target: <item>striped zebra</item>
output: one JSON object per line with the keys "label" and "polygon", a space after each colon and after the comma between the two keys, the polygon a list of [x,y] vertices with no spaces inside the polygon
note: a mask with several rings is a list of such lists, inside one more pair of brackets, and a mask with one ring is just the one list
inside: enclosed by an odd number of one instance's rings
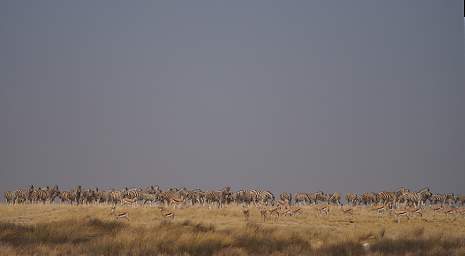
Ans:
{"label": "striped zebra", "polygon": [[32,198],[31,196],[34,190],[34,186],[32,185],[27,189],[21,189],[15,190],[14,194],[14,203],[19,203],[28,202],[26,201],[32,202]]}
{"label": "striped zebra", "polygon": [[464,206],[465,204],[465,195],[458,195],[454,198],[456,199],[454,200],[456,204],[461,204],[459,205]]}
{"label": "striped zebra", "polygon": [[220,190],[210,191],[206,192],[205,198],[208,204],[212,204],[217,203],[219,209],[220,208],[224,206],[224,205],[229,203],[230,202],[232,198],[232,194],[231,189],[230,187],[225,187],[224,189]]}
{"label": "striped zebra", "polygon": [[378,203],[388,206],[388,208],[393,208],[395,205],[397,201],[397,197],[396,192],[393,192],[383,191],[376,194],[376,195]]}
{"label": "striped zebra", "polygon": [[114,190],[110,192],[110,203],[114,205],[121,203],[121,202],[123,198],[123,191]]}
{"label": "striped zebra", "polygon": [[198,189],[193,189],[195,190],[191,190],[187,191],[186,198],[188,202],[192,205],[194,205],[199,204],[197,205],[204,204],[205,202],[205,194],[202,190]]}
{"label": "striped zebra", "polygon": [[257,190],[256,189],[257,197],[257,203],[267,205],[273,205],[275,201],[275,197],[273,193],[271,191]]}
{"label": "striped zebra", "polygon": [[291,205],[292,199],[292,194],[287,192],[282,192],[284,193],[281,193],[279,197],[281,199],[279,200],[286,201],[288,205]]}
{"label": "striped zebra", "polygon": [[253,203],[254,204],[256,204],[255,195],[256,194],[251,191],[253,190],[244,190],[242,189],[234,193],[233,197],[234,197],[237,204],[244,204],[249,205]]}
{"label": "striped zebra", "polygon": [[160,198],[161,202],[168,206],[172,205],[175,209],[177,205],[180,205],[184,203],[184,199],[181,194],[180,194],[178,189],[172,188],[170,188],[170,189],[161,193],[160,194]]}
{"label": "striped zebra", "polygon": [[420,207],[424,205],[425,203],[432,195],[429,188],[428,189],[427,187],[422,189],[417,192],[406,192],[399,197],[399,203],[403,203],[409,205],[409,206]]}
{"label": "striped zebra", "polygon": [[360,201],[360,197],[357,194],[353,193],[347,193],[345,196],[345,197],[347,204],[354,206],[358,204],[357,203]]}
{"label": "striped zebra", "polygon": [[34,190],[31,195],[33,203],[34,202],[41,202],[44,204],[47,202],[52,203],[59,194],[60,192],[57,185],[55,185],[52,189],[48,186]]}
{"label": "striped zebra", "polygon": [[58,196],[62,203],[69,203],[71,204],[76,201],[75,194],[70,191],[61,191],[59,195]]}
{"label": "striped zebra", "polygon": [[13,204],[15,199],[15,192],[13,191],[8,191],[4,192],[5,203],[6,202],[8,204]]}
{"label": "striped zebra", "polygon": [[294,194],[294,201],[296,205],[304,205],[308,204],[310,200],[309,199],[307,193],[299,192]]}
{"label": "striped zebra", "polygon": [[341,201],[341,196],[339,192],[336,192],[332,194],[327,197],[329,199],[327,200],[328,204],[329,204],[333,203],[339,205],[337,206],[341,205],[340,199]]}
{"label": "striped zebra", "polygon": [[429,199],[430,204],[441,204],[442,207],[444,204],[448,204],[448,205],[452,204],[455,200],[455,196],[453,194],[449,193],[450,194],[433,194]]}
{"label": "striped zebra", "polygon": [[363,204],[368,205],[372,205],[376,203],[377,203],[377,201],[376,194],[372,192],[364,192],[361,197]]}

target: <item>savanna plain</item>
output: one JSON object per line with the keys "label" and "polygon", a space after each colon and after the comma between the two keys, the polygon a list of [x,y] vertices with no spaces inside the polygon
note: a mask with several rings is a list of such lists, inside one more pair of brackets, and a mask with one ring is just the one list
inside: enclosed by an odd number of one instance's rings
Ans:
{"label": "savanna plain", "polygon": [[[21,204],[15,205],[0,204],[0,255],[465,255],[465,217],[461,215],[452,215],[436,212],[426,206],[421,215],[398,217],[388,212],[380,214],[369,206],[354,206],[349,215],[346,207],[330,205],[328,214],[322,214],[317,206],[302,206],[297,215],[262,218],[259,208],[253,207],[247,208],[250,215],[246,218],[243,207],[234,205],[226,206],[220,209],[206,207],[166,208],[176,216],[168,219],[157,206],[118,206],[113,213],[110,205]],[[127,218],[116,218],[118,213],[127,213]]]}

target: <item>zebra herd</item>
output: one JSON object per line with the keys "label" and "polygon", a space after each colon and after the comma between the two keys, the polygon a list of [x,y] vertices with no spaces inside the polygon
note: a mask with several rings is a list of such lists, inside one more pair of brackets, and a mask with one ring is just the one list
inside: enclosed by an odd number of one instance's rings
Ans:
{"label": "zebra herd", "polygon": [[[123,204],[139,205],[154,204],[170,206],[215,206],[219,208],[233,203],[248,206],[303,205],[329,204],[342,205],[340,192],[330,193],[325,193],[321,191],[309,193],[301,192],[292,194],[285,192],[276,197],[271,191],[254,189],[243,189],[233,192],[229,186],[219,190],[204,191],[200,189],[170,188],[163,190],[158,186],[149,186],[145,188],[130,188],[101,190],[97,188],[85,188],[78,186],[70,190],[59,190],[58,186],[36,187],[32,185],[27,188],[4,192],[5,202],[11,204],[34,203],[48,203],[59,202],[73,205],[90,204],[110,204],[114,205]],[[395,191],[367,192],[361,194],[349,193],[345,195],[346,204],[353,206],[360,205],[370,206],[379,205],[392,209],[404,206],[420,208],[426,205],[455,206],[465,206],[465,195],[443,194],[433,194],[428,187],[415,191],[402,187]]]}

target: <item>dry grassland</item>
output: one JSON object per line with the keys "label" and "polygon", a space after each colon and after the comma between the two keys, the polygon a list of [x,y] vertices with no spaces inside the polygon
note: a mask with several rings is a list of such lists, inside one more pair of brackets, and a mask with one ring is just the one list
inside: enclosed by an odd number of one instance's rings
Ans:
{"label": "dry grassland", "polygon": [[283,216],[276,220],[263,221],[257,208],[251,207],[249,221],[245,222],[241,207],[231,206],[221,209],[212,209],[196,207],[172,210],[176,215],[173,221],[164,219],[157,207],[117,207],[116,212],[129,212],[129,219],[116,219],[111,214],[111,207],[107,205],[75,206],[54,204],[50,205],[10,205],[0,204],[0,255],[465,255],[465,219],[464,215],[448,216],[442,213],[434,213],[429,209],[424,210],[423,216],[415,216],[409,220],[402,218],[400,223],[387,213],[380,217],[376,212],[365,207],[355,207],[352,215],[344,214],[339,207],[331,206],[329,216],[320,216],[314,206],[305,206],[301,215],[295,216]]}

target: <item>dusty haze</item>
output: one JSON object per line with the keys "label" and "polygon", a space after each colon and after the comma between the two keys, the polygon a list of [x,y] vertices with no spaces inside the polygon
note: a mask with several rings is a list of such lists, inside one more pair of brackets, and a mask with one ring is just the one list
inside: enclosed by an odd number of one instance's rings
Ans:
{"label": "dusty haze", "polygon": [[205,189],[220,188],[227,184],[234,187],[258,187],[275,191],[375,191],[406,186],[414,189],[429,185],[434,192],[465,193],[465,125],[464,38],[463,1],[437,1],[372,0],[368,1],[194,1],[24,1],[0,1],[0,191],[30,184],[58,184],[63,187],[78,184],[93,186],[147,185],[200,187]]}

